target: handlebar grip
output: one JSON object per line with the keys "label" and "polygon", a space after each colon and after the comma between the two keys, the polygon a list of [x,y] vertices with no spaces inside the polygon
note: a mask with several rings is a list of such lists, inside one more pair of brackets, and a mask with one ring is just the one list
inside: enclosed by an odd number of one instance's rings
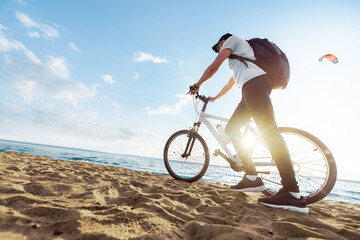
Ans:
{"label": "handlebar grip", "polygon": [[209,97],[205,97],[204,95],[200,95],[197,91],[195,97],[199,99],[205,103],[208,103],[209,101]]}
{"label": "handlebar grip", "polygon": [[199,98],[204,101],[208,101],[208,98],[203,95],[199,95]]}

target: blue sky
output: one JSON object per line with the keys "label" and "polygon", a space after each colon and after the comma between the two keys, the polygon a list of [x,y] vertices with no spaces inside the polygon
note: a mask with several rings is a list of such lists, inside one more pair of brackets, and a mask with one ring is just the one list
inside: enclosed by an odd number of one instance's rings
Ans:
{"label": "blue sky", "polygon": [[[222,34],[229,32],[244,38],[265,37],[277,43],[289,57],[291,68],[291,79],[286,91],[273,91],[272,98],[279,126],[292,126],[308,131],[322,139],[332,151],[338,164],[340,178],[360,180],[358,172],[360,160],[356,153],[358,147],[360,132],[358,125],[360,98],[358,92],[360,85],[357,71],[360,51],[360,3],[356,1],[155,1],[49,1],[1,0],[0,8],[0,138],[5,139],[161,158],[163,147],[168,137],[177,130],[187,128],[196,118],[191,98],[185,95],[189,85],[197,81],[216,55],[210,48]],[[241,98],[241,91],[235,87],[225,96],[210,106],[207,112],[229,118]],[[211,80],[200,89],[203,94],[213,96],[223,87],[231,76],[226,62]],[[328,61],[318,62],[318,57],[330,52],[338,56],[340,62],[335,65]],[[207,131],[201,132],[213,151],[213,140]]]}

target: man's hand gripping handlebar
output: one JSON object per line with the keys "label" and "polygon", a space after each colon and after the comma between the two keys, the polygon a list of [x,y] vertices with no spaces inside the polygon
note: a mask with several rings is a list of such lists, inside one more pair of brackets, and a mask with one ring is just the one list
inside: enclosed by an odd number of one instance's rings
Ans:
{"label": "man's hand gripping handlebar", "polygon": [[199,87],[196,86],[196,84],[189,86],[189,92],[186,94],[189,94],[195,96],[196,99],[200,99],[201,100],[205,103],[207,104],[208,102],[212,102],[216,100],[216,98],[210,97],[206,97],[203,95],[199,95]]}
{"label": "man's hand gripping handlebar", "polygon": [[189,91],[188,94],[193,95],[194,95],[199,91],[199,87],[195,84],[197,83],[194,84],[189,87]]}

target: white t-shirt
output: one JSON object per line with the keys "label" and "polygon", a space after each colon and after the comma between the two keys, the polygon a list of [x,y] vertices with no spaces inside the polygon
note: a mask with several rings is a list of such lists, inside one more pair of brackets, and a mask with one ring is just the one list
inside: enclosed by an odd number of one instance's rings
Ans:
{"label": "white t-shirt", "polygon": [[[267,73],[256,65],[250,62],[245,61],[248,65],[248,67],[242,62],[237,59],[232,59],[228,58],[228,65],[233,74],[234,79],[240,89],[246,82],[256,77],[262,75]],[[249,43],[245,40],[239,37],[235,36],[231,36],[223,43],[222,49],[231,49],[233,54],[254,60],[256,59],[252,48]]]}

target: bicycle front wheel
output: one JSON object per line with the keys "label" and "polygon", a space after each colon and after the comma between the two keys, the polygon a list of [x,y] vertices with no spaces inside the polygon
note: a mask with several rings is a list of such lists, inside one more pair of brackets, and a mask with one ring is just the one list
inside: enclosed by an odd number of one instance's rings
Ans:
{"label": "bicycle front wheel", "polygon": [[[333,156],[327,146],[314,136],[304,131],[295,128],[281,127],[279,129],[287,145],[293,165],[300,191],[309,205],[322,199],[328,195],[334,186],[337,178],[337,167]],[[276,166],[264,166],[262,167],[256,167],[258,171],[268,172],[271,174],[260,174],[267,188],[263,193],[269,196],[273,194],[282,187],[280,175]],[[252,158],[254,162],[272,162],[272,158],[269,150],[263,144],[259,143],[255,148],[252,154]]]}
{"label": "bicycle front wheel", "polygon": [[208,167],[209,163],[209,152],[208,147],[203,138],[198,134],[189,130],[182,130],[173,134],[168,140],[165,146],[164,151],[164,160],[165,166],[170,175],[175,179],[182,180],[188,182],[193,182],[199,180],[205,173]]}

